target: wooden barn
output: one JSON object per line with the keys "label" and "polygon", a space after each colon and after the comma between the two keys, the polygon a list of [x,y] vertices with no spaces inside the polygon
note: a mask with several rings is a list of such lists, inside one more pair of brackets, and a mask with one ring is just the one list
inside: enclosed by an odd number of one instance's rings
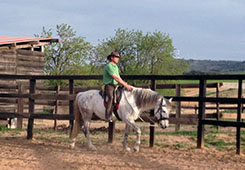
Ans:
{"label": "wooden barn", "polygon": [[50,37],[44,38],[21,37],[15,38],[17,37],[14,37],[0,36],[0,74],[5,74],[26,75],[37,75],[44,74],[44,46],[59,41],[58,39],[54,39]]}
{"label": "wooden barn", "polygon": [[[26,37],[16,37],[0,36],[0,74],[23,75],[44,75],[44,46],[53,43],[59,42],[59,40],[51,37],[40,38]],[[18,85],[28,83],[23,81],[19,82],[15,80],[8,81],[6,80],[0,80],[0,93],[4,93],[15,92],[18,90]],[[5,99],[7,98],[1,99],[0,97],[0,110],[5,110],[9,112],[13,111],[17,109],[16,101],[12,101],[15,99]]]}

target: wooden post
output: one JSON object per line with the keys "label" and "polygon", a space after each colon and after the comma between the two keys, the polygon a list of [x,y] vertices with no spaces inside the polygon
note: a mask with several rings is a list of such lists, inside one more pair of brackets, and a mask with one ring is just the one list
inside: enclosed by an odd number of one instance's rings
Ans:
{"label": "wooden post", "polygon": [[204,146],[204,125],[202,121],[203,119],[204,121],[205,115],[205,102],[203,102],[203,99],[206,95],[206,79],[205,81],[202,77],[200,80],[199,91],[199,108],[198,119],[199,117],[198,124],[198,129],[197,144],[197,148],[203,148]]}
{"label": "wooden post", "polygon": [[31,98],[31,94],[34,94],[35,92],[36,80],[34,79],[30,79],[30,83],[29,92],[30,96],[29,97],[29,110],[30,118],[28,120],[27,135],[27,139],[32,139],[33,137],[33,130],[34,118],[33,120],[32,116],[34,113],[35,100]]}
{"label": "wooden post", "polygon": [[[24,108],[24,103],[23,98],[18,98],[17,101],[17,113],[19,114],[23,114]],[[24,118],[17,118],[17,127],[18,129],[22,129],[23,119]],[[24,92],[24,88],[23,87],[21,84],[21,82],[18,82],[18,93],[20,94]]]}
{"label": "wooden post", "polygon": [[115,122],[109,122],[108,135],[108,143],[113,143],[115,128]]}
{"label": "wooden post", "polygon": [[[74,101],[73,100],[69,100],[69,113],[70,117],[74,117]],[[69,94],[73,94],[74,88],[74,81],[75,80],[71,79],[69,81]],[[72,119],[70,119],[70,136],[72,131],[73,128],[74,120]]]}
{"label": "wooden post", "polygon": [[[178,101],[176,103],[176,118],[179,119],[181,116],[181,103],[182,102]],[[176,97],[180,97],[181,95],[181,85],[180,84],[176,84]],[[176,123],[175,127],[175,131],[179,131],[180,129],[180,125],[179,121],[176,121],[179,123]]]}
{"label": "wooden post", "polygon": [[[55,103],[55,107],[53,111],[53,114],[57,115],[58,108],[59,100],[56,100]],[[56,90],[56,94],[59,95],[60,91],[60,87],[59,83]],[[55,118],[54,123],[54,129],[56,129],[57,125],[57,121]]]}
{"label": "wooden post", "polygon": [[42,48],[40,50],[43,54],[44,52],[44,46],[43,45],[39,47]]}
{"label": "wooden post", "polygon": [[[216,103],[216,107],[217,119],[219,122],[220,118],[220,104],[218,103]],[[216,90],[216,98],[219,98],[220,84],[221,83],[217,83]],[[217,128],[218,131],[220,129],[218,125]]]}
{"label": "wooden post", "polygon": [[[150,147],[153,147],[154,145],[154,131],[155,133],[154,123],[150,123]],[[154,92],[156,89],[156,85],[155,80],[151,80],[151,88]],[[151,110],[150,113],[151,116],[154,116],[154,110]]]}
{"label": "wooden post", "polygon": [[[236,140],[236,153],[240,155],[241,151],[241,127],[237,127]],[[242,105],[242,104],[240,101],[237,105],[238,106],[237,109],[237,122],[241,122]],[[238,90],[238,96],[239,102],[242,97],[242,79],[239,79]]]}

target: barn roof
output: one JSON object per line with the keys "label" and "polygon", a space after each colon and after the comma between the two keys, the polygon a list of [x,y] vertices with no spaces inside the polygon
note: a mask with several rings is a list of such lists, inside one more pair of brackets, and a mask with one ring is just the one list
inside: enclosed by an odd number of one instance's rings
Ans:
{"label": "barn roof", "polygon": [[3,48],[27,48],[31,47],[42,46],[55,42],[59,42],[59,39],[55,39],[51,37],[42,37],[38,38],[28,37],[16,37],[0,36],[0,49]]}

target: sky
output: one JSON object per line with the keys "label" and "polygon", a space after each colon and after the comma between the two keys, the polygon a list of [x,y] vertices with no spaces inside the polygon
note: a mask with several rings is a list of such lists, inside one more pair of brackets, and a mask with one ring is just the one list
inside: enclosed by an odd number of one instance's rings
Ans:
{"label": "sky", "polygon": [[84,37],[89,42],[93,45],[97,45],[102,40],[108,38],[113,37],[116,29],[120,28],[130,30],[139,30],[145,33],[158,31],[168,34],[173,41],[173,45],[176,49],[177,58],[201,60],[226,60],[245,61],[245,0],[0,0],[0,36],[18,37],[33,36],[42,32],[42,28],[51,29],[54,33],[56,30],[56,25],[64,24],[68,24],[76,31],[76,35]]}

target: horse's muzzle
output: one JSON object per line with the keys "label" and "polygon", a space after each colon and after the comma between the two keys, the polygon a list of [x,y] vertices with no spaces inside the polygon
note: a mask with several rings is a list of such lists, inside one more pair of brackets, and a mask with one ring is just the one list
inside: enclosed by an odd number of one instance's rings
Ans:
{"label": "horse's muzzle", "polygon": [[163,130],[164,129],[168,127],[165,125],[160,124],[160,126]]}
{"label": "horse's muzzle", "polygon": [[170,120],[167,119],[159,121],[159,124],[162,129],[164,129],[168,127],[169,125],[169,121]]}

